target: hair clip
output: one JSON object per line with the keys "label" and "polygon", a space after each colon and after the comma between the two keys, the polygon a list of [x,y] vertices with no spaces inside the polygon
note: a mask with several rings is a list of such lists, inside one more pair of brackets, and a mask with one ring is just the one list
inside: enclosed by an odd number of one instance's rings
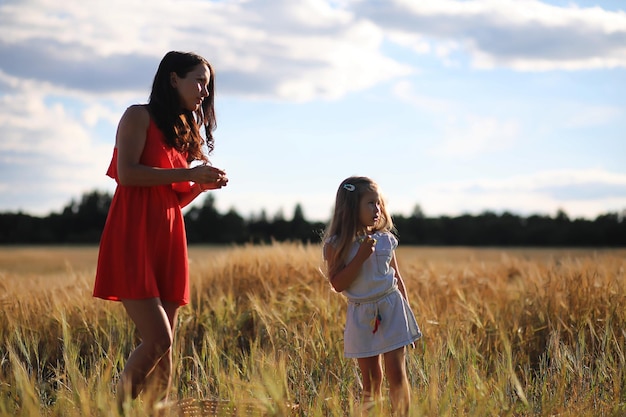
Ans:
{"label": "hair clip", "polygon": [[347,183],[343,185],[343,188],[351,192],[355,190],[355,186],[352,184]]}

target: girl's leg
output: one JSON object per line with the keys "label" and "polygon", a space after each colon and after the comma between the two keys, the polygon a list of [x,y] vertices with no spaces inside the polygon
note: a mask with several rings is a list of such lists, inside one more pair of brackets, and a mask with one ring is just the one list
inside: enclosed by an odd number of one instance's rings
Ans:
{"label": "girl's leg", "polygon": [[384,354],[385,374],[389,385],[391,402],[394,413],[398,416],[408,416],[410,404],[410,392],[406,369],[405,356],[405,347],[393,350]]}
{"label": "girl's leg", "polygon": [[172,323],[177,311],[169,311],[169,315],[158,298],[140,300],[123,300],[122,302],[127,312],[139,331],[141,338],[141,342],[129,357],[120,378],[117,389],[117,399],[118,407],[122,409],[127,397],[136,398],[143,389],[147,375],[151,372],[163,357],[167,355],[173,342]]}
{"label": "girl's leg", "polygon": [[382,366],[380,359],[380,355],[364,358],[358,358],[357,361],[362,375],[363,393],[363,405],[367,407],[372,405],[382,397],[382,383],[383,379]]}

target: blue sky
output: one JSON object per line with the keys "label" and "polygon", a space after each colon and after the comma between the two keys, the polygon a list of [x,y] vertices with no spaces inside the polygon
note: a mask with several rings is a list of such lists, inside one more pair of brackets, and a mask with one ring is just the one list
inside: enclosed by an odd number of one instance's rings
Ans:
{"label": "blue sky", "polygon": [[308,220],[328,220],[338,183],[349,175],[367,175],[378,181],[393,213],[410,215],[418,204],[427,216],[509,211],[521,215],[566,213],[572,217],[594,218],[603,213],[626,210],[626,3],[620,1],[450,0],[424,1],[400,0],[237,0],[152,0],[149,4],[136,0],[85,1],[5,0],[0,7],[0,212],[24,212],[40,216],[59,211],[72,200],[91,190],[114,191],[114,182],[104,175],[111,156],[117,122],[127,105],[145,102],[160,58],[169,50],[197,51],[215,65],[218,125],[212,163],[226,170],[231,181],[225,189],[213,192],[219,211],[234,209],[246,217],[264,212],[271,217],[279,213],[290,219],[296,204],[301,204]]}

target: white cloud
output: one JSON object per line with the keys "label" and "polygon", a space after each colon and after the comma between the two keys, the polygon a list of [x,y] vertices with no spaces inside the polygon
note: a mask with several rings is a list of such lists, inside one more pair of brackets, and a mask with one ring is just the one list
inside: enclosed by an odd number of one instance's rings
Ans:
{"label": "white cloud", "polygon": [[308,62],[312,64],[303,66],[297,74],[290,74],[277,84],[277,92],[282,97],[298,100],[309,100],[315,97],[338,98],[348,92],[366,89],[386,80],[410,74],[412,70],[408,67],[381,55],[378,51],[384,37],[379,29],[369,23],[358,23],[348,28],[342,34],[343,40],[329,35],[286,41],[284,47],[294,62]]}
{"label": "white cloud", "polygon": [[441,144],[430,150],[431,154],[447,157],[457,157],[470,158],[479,154],[495,152],[511,148],[519,136],[520,129],[516,121],[508,120],[503,121],[492,117],[484,117],[468,114],[463,117],[450,116],[442,128],[443,136],[441,140]]}
{"label": "white cloud", "polygon": [[83,121],[89,128],[93,128],[98,122],[103,121],[113,126],[117,125],[121,115],[118,111],[114,110],[107,106],[94,102],[96,103],[87,103],[85,107],[81,112]]}
{"label": "white cloud", "polygon": [[[10,3],[0,6],[0,19],[6,38],[0,45],[0,55],[4,72],[36,79],[45,79],[67,87],[86,90],[122,90],[148,84],[144,78],[154,70],[161,56],[169,49],[194,50],[215,63],[221,80],[220,91],[243,96],[270,97],[298,101],[318,98],[334,98],[375,85],[380,82],[410,73],[410,68],[383,55],[380,50],[384,36],[380,28],[368,22],[354,20],[350,11],[331,6],[325,1],[312,0],[303,2],[281,1],[268,2],[258,1],[207,2],[196,0],[187,0],[174,3],[167,1],[152,1],[149,8],[141,1],[116,1],[92,4],[73,1],[53,4],[37,0],[26,3]],[[41,58],[48,61],[46,68],[37,64]]]}
{"label": "white cloud", "polygon": [[390,41],[408,48],[419,54],[423,54],[430,53],[433,49],[430,43],[425,39],[418,34],[414,33],[410,33],[394,31],[387,31],[386,34]]}
{"label": "white cloud", "polygon": [[583,170],[547,170],[525,175],[519,175],[506,178],[494,178],[470,180],[459,181],[446,184],[441,188],[451,191],[459,191],[471,189],[488,191],[532,191],[543,188],[557,186],[580,185],[594,183],[626,187],[626,174],[609,172],[601,169],[585,169]]}
{"label": "white cloud", "polygon": [[582,128],[600,126],[606,125],[620,117],[623,117],[624,110],[614,106],[591,105],[584,103],[565,103],[560,107],[565,110],[570,114],[563,121],[563,126],[569,128]]}
{"label": "white cloud", "polygon": [[[519,71],[539,71],[560,69],[571,70],[581,69],[626,67],[626,13],[603,10],[599,8],[557,7],[535,0],[498,0],[464,1],[441,0],[430,2],[419,2],[408,0],[396,0],[385,2],[355,2],[354,10],[356,14],[372,21],[392,34],[389,39],[405,45],[423,45],[425,41],[440,45],[431,48],[440,56],[446,57],[462,48],[468,54],[475,68],[509,67]],[[428,51],[432,49],[419,46],[413,50]],[[400,38],[398,32],[404,34]]]}
{"label": "white cloud", "polygon": [[382,47],[385,38],[423,54],[431,52],[451,65],[460,65],[454,55],[462,50],[471,55],[474,65],[483,68],[502,66],[523,70],[626,67],[626,13],[598,9],[561,8],[532,0],[505,0],[416,2],[400,0],[380,2],[347,2],[335,4],[320,0],[267,2],[258,0],[218,2],[187,0],[175,2],[155,0],[146,8],[144,2],[133,0],[87,3],[78,1],[52,2],[34,0],[27,2],[4,2],[0,7],[0,23],[4,32],[0,47],[1,68],[7,73],[51,82],[72,89],[99,91],[124,90],[144,91],[146,73],[150,74],[165,51],[172,49],[194,49],[215,63],[221,80],[220,91],[244,96],[267,97],[298,101],[318,98],[336,98],[411,73],[411,67],[383,54]]}
{"label": "white cloud", "polygon": [[55,92],[55,88],[45,85],[35,85],[30,81],[20,81],[15,90],[2,96],[0,100],[0,135],[3,139],[0,143],[0,169],[4,174],[0,176],[0,189],[4,191],[0,203],[0,210],[18,207],[29,207],[29,212],[36,214],[44,214],[60,208],[62,204],[68,203],[69,196],[76,196],[88,190],[105,185],[104,174],[108,160],[102,155],[110,155],[112,148],[110,144],[103,145],[97,142],[88,126],[72,115],[61,102],[46,103],[46,99]]}
{"label": "white cloud", "polygon": [[566,170],[544,171],[526,175],[503,177],[498,179],[482,178],[428,185],[419,191],[420,198],[427,203],[423,205],[425,213],[447,213],[454,216],[463,213],[476,213],[486,211],[505,211],[524,214],[553,214],[561,208],[572,217],[582,217],[593,218],[599,213],[620,212],[626,208],[626,174],[609,172],[601,169],[587,169],[585,170]]}
{"label": "white cloud", "polygon": [[408,81],[404,80],[396,83],[392,89],[394,96],[424,113],[428,113],[433,121],[438,125],[441,135],[433,146],[425,152],[431,155],[445,158],[454,157],[472,158],[480,154],[497,152],[511,148],[516,144],[521,132],[520,121],[511,118],[504,119],[476,114],[463,108],[461,104],[453,101],[422,95],[414,91],[413,84]]}
{"label": "white cloud", "polygon": [[415,92],[414,89],[413,83],[407,80],[402,80],[395,83],[392,88],[393,95],[404,102],[420,110],[435,114],[444,114],[449,111],[454,107],[453,103],[443,99],[422,95]]}

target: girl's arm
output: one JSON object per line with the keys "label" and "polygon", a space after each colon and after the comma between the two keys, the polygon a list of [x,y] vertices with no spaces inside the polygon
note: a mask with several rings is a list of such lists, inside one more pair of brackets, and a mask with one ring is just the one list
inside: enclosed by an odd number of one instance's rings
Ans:
{"label": "girl's arm", "polygon": [[191,181],[204,184],[213,183],[224,175],[222,171],[213,167],[201,165],[191,168],[183,168],[167,169],[147,166],[139,163],[146,141],[146,135],[150,119],[149,113],[145,107],[140,105],[133,105],[126,110],[119,123],[116,138],[116,146],[118,150],[118,163],[117,168],[120,185],[128,186],[145,186],[164,185],[178,182]]}
{"label": "girl's arm", "polygon": [[408,303],[409,302],[408,297],[408,296],[404,282],[399,271],[397,260],[395,254],[395,250],[392,254],[392,259],[391,257],[390,266],[395,270],[394,275],[397,280],[398,288],[401,293],[407,302]]}
{"label": "girl's arm", "polygon": [[[354,258],[347,264],[328,278],[335,291],[341,292],[348,288],[357,277],[364,262],[374,251],[375,240],[371,238],[366,238],[361,244]],[[327,243],[324,247],[325,259],[335,259],[335,249],[332,245]],[[330,270],[334,270],[333,265],[328,264]]]}

